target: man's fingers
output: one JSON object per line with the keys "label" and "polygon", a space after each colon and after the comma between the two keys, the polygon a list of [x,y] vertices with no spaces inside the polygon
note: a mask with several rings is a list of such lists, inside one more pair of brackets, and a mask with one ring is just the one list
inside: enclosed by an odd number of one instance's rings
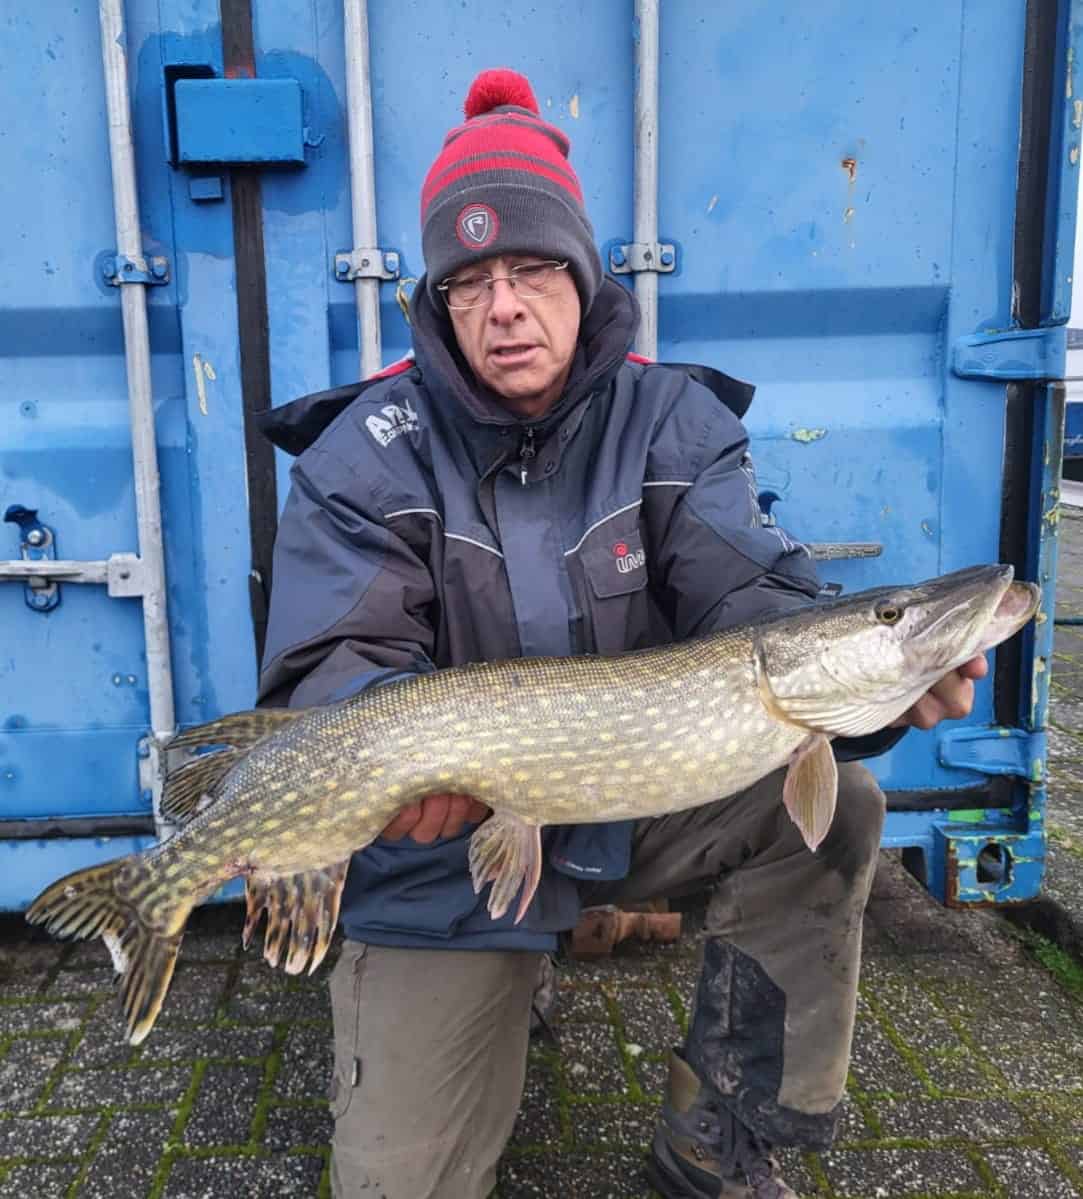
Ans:
{"label": "man's fingers", "polygon": [[412,831],[421,818],[422,808],[420,803],[412,803],[403,808],[384,829],[381,835],[388,840],[398,840]]}
{"label": "man's fingers", "polygon": [[421,816],[411,833],[413,840],[422,844],[427,844],[437,839],[442,833],[448,813],[450,797],[446,795],[428,795],[421,802]]}
{"label": "man's fingers", "polygon": [[470,796],[460,795],[435,794],[424,797],[420,802],[410,804],[403,808],[384,829],[382,836],[389,840],[398,840],[409,834],[415,842],[426,844],[440,838],[449,838],[459,835],[466,823],[479,823],[491,813],[489,808]]}

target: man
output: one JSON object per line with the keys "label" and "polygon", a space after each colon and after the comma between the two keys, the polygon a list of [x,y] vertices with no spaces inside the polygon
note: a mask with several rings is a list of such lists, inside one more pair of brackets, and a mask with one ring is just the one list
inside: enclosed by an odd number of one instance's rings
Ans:
{"label": "man", "polygon": [[[627,360],[639,315],[632,294],[603,274],[564,133],[542,121],[528,81],[510,72],[484,72],[469,91],[465,123],[451,131],[423,186],[421,215],[426,272],[410,304],[415,358],[364,384],[301,401],[273,417],[278,443],[300,453],[279,532],[261,699],[298,706],[322,703],[415,671],[520,655],[610,653],[685,638],[813,601],[819,587],[807,552],[779,530],[762,527],[744,428],[720,399],[681,369]],[[845,1080],[853,1024],[862,917],[879,845],[884,799],[868,771],[845,758],[883,750],[901,730],[838,747],[840,796],[833,829],[814,856],[781,807],[781,776],[773,775],[743,795],[663,819],[547,830],[544,875],[522,925],[491,919],[467,877],[467,838],[488,810],[472,796],[434,795],[402,811],[376,843],[353,859],[341,915],[347,939],[330,983],[335,1026],[333,1190],[337,1197],[379,1194],[391,1199],[484,1199],[522,1098],[531,996],[541,960],[587,905],[716,887],[709,906],[704,963],[688,1038],[671,1056],[670,1081],[648,1164],[652,1183],[664,1197],[779,1199],[795,1195],[779,1177],[770,1146],[830,1144]],[[979,659],[926,695],[910,716],[922,728],[969,710]]]}

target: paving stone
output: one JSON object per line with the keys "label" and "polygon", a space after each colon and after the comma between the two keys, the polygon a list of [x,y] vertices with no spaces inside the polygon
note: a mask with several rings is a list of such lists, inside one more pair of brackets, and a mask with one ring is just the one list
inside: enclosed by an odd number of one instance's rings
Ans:
{"label": "paving stone", "polygon": [[243,926],[243,909],[238,904],[235,908],[235,928],[228,931],[188,932],[185,937],[179,957],[181,967],[187,963],[205,961],[231,961],[243,952],[241,941],[241,933]]}
{"label": "paving stone", "polygon": [[27,1003],[0,1004],[0,1036],[30,1032],[55,1032],[70,1033],[79,1028],[88,1010],[88,1004],[79,1002],[25,1002]]}
{"label": "paving stone", "polygon": [[661,1038],[675,1044],[679,1042],[682,1036],[665,993],[659,987],[637,988],[626,987],[618,989],[615,996],[623,1027],[626,1042],[646,1047]]}
{"label": "paving stone", "polygon": [[0,1061],[0,1110],[12,1113],[28,1113],[34,1106],[53,1070],[63,1057],[65,1049],[65,1041],[51,1038],[26,1038],[13,1041],[7,1052]]}
{"label": "paving stone", "polygon": [[175,1113],[171,1111],[159,1112],[119,1112],[112,1117],[103,1142],[92,1160],[85,1180],[79,1192],[79,1199],[137,1199],[148,1194],[175,1122]]}
{"label": "paving stone", "polygon": [[277,1153],[300,1147],[330,1146],[333,1129],[333,1120],[326,1104],[315,1105],[272,1107],[269,1112],[263,1142],[267,1149]]}
{"label": "paving stone", "polygon": [[891,1044],[877,1024],[864,1025],[862,1036],[854,1042],[851,1061],[851,1072],[862,1092],[887,1092],[899,1094],[921,1093],[923,1089],[921,1082]]}
{"label": "paving stone", "polygon": [[229,979],[231,967],[226,966],[197,964],[178,969],[171,984],[163,1007],[161,1019],[166,1022],[179,1019],[186,1021],[209,1021],[215,1017],[219,1007],[224,1002],[226,986]]}
{"label": "paving stone", "polygon": [[557,1001],[551,1022],[556,1026],[567,1023],[580,1022],[604,1023],[608,1021],[608,1011],[603,993],[598,986],[562,986],[558,988]]}
{"label": "paving stone", "polygon": [[959,1150],[873,1149],[857,1151],[832,1150],[821,1155],[822,1164],[838,1199],[874,1196],[878,1199],[894,1199],[898,1196],[939,1194],[944,1192],[979,1191],[982,1183],[968,1158]]}
{"label": "paving stone", "polygon": [[280,1098],[301,1099],[326,1099],[330,1084],[333,1065],[333,1041],[331,1031],[320,1028],[295,1027],[290,1029],[281,1053],[279,1068],[274,1085],[275,1094]]}
{"label": "paving stone", "polygon": [[562,1131],[555,1084],[551,1071],[543,1065],[532,1063],[528,1068],[523,1097],[510,1143],[517,1148],[532,1145],[553,1146],[560,1141]]}
{"label": "paving stone", "polygon": [[185,1144],[194,1147],[247,1144],[250,1139],[251,1127],[263,1073],[260,1067],[209,1065],[206,1069],[191,1115],[184,1129],[183,1137]]}
{"label": "paving stone", "polygon": [[68,969],[59,971],[53,980],[52,985],[44,994],[48,996],[85,996],[90,997],[113,994],[119,975],[110,967],[94,967],[77,970]]}
{"label": "paving stone", "polygon": [[229,1019],[247,1023],[262,1024],[318,1019],[330,1021],[331,1015],[330,1002],[326,987],[320,988],[290,989],[283,988],[277,991],[244,993],[235,994],[229,1002],[227,1013]]}
{"label": "paving stone", "polygon": [[1018,1110],[1005,1100],[916,1099],[899,1101],[878,1100],[871,1104],[880,1123],[883,1137],[900,1139],[917,1136],[928,1139],[957,1138],[983,1142],[1001,1138],[1016,1138],[1027,1135],[1027,1130]]}
{"label": "paving stone", "polygon": [[1003,1054],[996,1059],[996,1065],[1013,1088],[1027,1090],[1083,1091],[1083,1060],[1072,1058],[1051,1048],[1047,1050],[1026,1053],[1018,1056]]}
{"label": "paving stone", "polygon": [[192,1067],[161,1068],[142,1068],[78,1070],[65,1072],[50,1097],[48,1108],[55,1109],[132,1106],[141,1104],[176,1103],[182,1099],[191,1081]]}
{"label": "paving stone", "polygon": [[575,1147],[636,1149],[649,1144],[657,1118],[656,1105],[612,1102],[592,1103],[570,1103],[568,1110],[570,1132]]}
{"label": "paving stone", "polygon": [[634,1069],[641,1088],[646,1096],[660,1099],[664,1094],[667,1085],[668,1075],[668,1059],[653,1059],[642,1056],[633,1059]]}
{"label": "paving stone", "polygon": [[0,1120],[0,1158],[51,1157],[65,1157],[84,1153],[101,1117],[93,1114],[23,1117]]}
{"label": "paving stone", "polygon": [[1066,1199],[1077,1194],[1069,1179],[1064,1175],[1045,1151],[1034,1148],[1014,1148],[1010,1149],[989,1149],[984,1151],[984,1156],[991,1166],[998,1181],[1004,1189],[1005,1199]]}
{"label": "paving stone", "polygon": [[[100,1067],[126,1064],[134,1059],[139,1051],[127,1042],[122,1017],[117,1005],[110,1002],[101,1006],[87,1023],[82,1037],[72,1053],[71,1065],[81,1067]],[[151,1036],[157,1036],[157,1029]]]}
{"label": "paving stone", "polygon": [[[874,1134],[870,1128],[861,1110],[851,1097],[847,1095],[843,1099],[836,1139],[836,1144],[842,1144],[855,1141],[863,1141],[871,1138]],[[870,1106],[877,1106],[872,1102]]]}
{"label": "paving stone", "polygon": [[204,1058],[230,1059],[245,1058],[263,1058],[271,1051],[274,1033],[272,1028],[224,1027],[206,1027],[187,1029],[156,1025],[152,1035],[142,1044],[138,1061],[193,1061]]}
{"label": "paving stone", "polygon": [[269,1158],[237,1157],[215,1158],[180,1158],[174,1162],[163,1193],[165,1199],[217,1199],[221,1196],[242,1196],[246,1199],[280,1199],[284,1196],[316,1196],[324,1163],[322,1157],[277,1155]]}
{"label": "paving stone", "polygon": [[0,1199],[63,1199],[80,1168],[78,1163],[38,1165],[14,1166],[0,1182]]}
{"label": "paving stone", "polygon": [[614,1154],[579,1154],[569,1157],[552,1155],[506,1156],[500,1166],[498,1178],[501,1199],[600,1199],[646,1199],[650,1192],[645,1173],[642,1154],[626,1152]]}
{"label": "paving stone", "polygon": [[614,1031],[609,1025],[568,1025],[561,1032],[561,1057],[565,1084],[569,1092],[589,1095],[602,1093],[625,1094],[628,1086],[621,1058],[617,1048]]}

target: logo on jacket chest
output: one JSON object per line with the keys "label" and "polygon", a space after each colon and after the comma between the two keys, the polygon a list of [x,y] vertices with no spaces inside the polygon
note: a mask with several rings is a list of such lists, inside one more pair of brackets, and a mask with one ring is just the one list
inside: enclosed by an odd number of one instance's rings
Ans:
{"label": "logo on jacket chest", "polygon": [[632,551],[626,541],[617,541],[612,547],[612,552],[617,569],[622,574],[628,574],[644,566],[646,559],[645,551],[641,548]]}
{"label": "logo on jacket chest", "polygon": [[410,405],[408,400],[404,399],[401,404],[388,404],[381,408],[382,415],[372,414],[367,417],[365,423],[370,433],[380,445],[387,446],[397,437],[404,433],[417,430],[419,424],[417,415]]}

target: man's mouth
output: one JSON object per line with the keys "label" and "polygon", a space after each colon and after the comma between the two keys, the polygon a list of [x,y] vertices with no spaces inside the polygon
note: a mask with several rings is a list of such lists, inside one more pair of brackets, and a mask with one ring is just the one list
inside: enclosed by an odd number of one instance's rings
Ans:
{"label": "man's mouth", "polygon": [[530,343],[511,343],[506,345],[495,346],[489,350],[489,357],[498,363],[506,365],[516,365],[526,361],[532,356],[538,347]]}

